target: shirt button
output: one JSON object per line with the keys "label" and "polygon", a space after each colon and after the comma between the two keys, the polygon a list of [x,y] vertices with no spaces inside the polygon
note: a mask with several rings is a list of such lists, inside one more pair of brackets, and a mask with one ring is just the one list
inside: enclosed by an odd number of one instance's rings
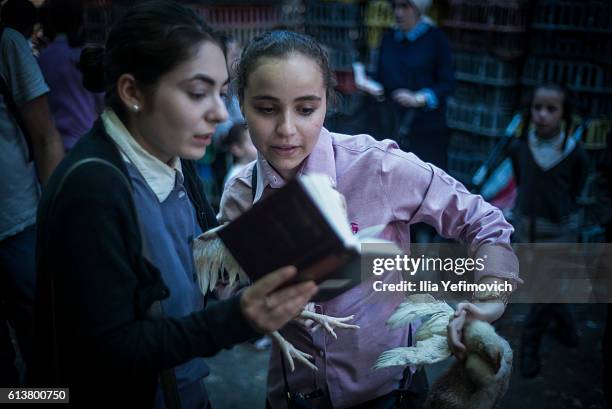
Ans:
{"label": "shirt button", "polygon": [[180,192],[179,190],[179,195],[178,193],[179,198],[183,198],[185,196],[185,192],[181,190]]}
{"label": "shirt button", "polygon": [[325,356],[325,351],[323,350],[322,349],[319,353],[320,357],[324,358]]}
{"label": "shirt button", "polygon": [[274,176],[273,178],[273,182],[276,183],[277,181],[277,177]]}

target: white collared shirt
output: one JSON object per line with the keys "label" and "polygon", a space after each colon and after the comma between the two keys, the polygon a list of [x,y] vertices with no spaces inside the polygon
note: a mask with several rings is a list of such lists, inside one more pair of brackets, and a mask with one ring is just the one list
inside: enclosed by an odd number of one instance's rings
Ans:
{"label": "white collared shirt", "polygon": [[528,138],[528,145],[533,157],[535,161],[542,170],[546,171],[552,168],[570,154],[573,150],[576,143],[572,137],[568,138],[565,148],[562,151],[562,146],[565,134],[562,130],[557,136],[550,139],[543,139],[537,137],[534,131],[530,131]]}
{"label": "white collared shirt", "polygon": [[183,180],[181,161],[176,157],[172,159],[171,166],[158,159],[145,150],[133,137],[116,114],[111,108],[107,108],[101,116],[105,129],[108,134],[118,147],[124,161],[130,163],[135,166],[161,203],[167,198],[175,186],[176,177],[177,171],[180,175],[180,180]]}

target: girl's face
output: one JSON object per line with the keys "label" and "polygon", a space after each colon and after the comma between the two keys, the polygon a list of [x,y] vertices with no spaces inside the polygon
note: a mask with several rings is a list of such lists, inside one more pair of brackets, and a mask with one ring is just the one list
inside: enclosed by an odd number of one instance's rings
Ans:
{"label": "girl's face", "polygon": [[130,130],[135,138],[149,153],[166,163],[176,156],[187,159],[199,159],[204,155],[206,148],[211,142],[217,124],[227,119],[228,115],[224,101],[228,83],[228,72],[222,49],[212,42],[204,41],[197,48],[197,53],[192,57],[161,77],[153,93],[145,98],[143,109],[132,117]]}
{"label": "girl's face", "polygon": [[531,107],[531,113],[532,121],[535,127],[537,136],[543,138],[552,138],[559,134],[561,127],[561,122],[563,114],[563,110],[564,94],[556,90],[552,89],[540,88],[535,93]]}
{"label": "girl's face", "polygon": [[243,112],[247,121],[252,140],[257,149],[282,177],[287,180],[295,175],[303,161],[309,156],[317,142],[325,118],[326,108],[326,90],[321,69],[314,60],[298,52],[281,58],[265,58],[261,60],[254,71],[249,74],[242,104]]}

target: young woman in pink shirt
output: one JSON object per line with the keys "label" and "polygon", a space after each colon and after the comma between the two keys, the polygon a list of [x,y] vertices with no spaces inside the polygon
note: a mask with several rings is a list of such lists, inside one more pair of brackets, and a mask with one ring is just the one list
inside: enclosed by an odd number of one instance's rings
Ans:
{"label": "young woman in pink shirt", "polygon": [[[255,165],[246,167],[228,182],[221,203],[220,222],[226,222],[236,218],[256,202],[298,175],[318,173],[327,175],[333,185],[346,199],[348,217],[354,232],[376,225],[385,225],[382,236],[406,249],[410,242],[409,225],[421,221],[430,224],[443,236],[469,243],[472,257],[486,257],[485,269],[475,275],[477,281],[499,279],[518,282],[518,263],[509,243],[512,229],[499,210],[465,189],[461,184],[441,170],[410,153],[402,152],[392,140],[377,141],[367,135],[350,136],[332,133],[323,127],[327,107],[334,94],[334,82],[327,55],[316,42],[307,36],[285,31],[276,31],[257,38],[243,50],[236,78],[239,101],[258,155]],[[324,330],[315,331],[299,323],[290,323],[280,333],[298,349],[311,355],[317,372],[301,364],[292,372],[286,370],[291,391],[306,395],[308,404],[318,408],[394,407],[404,368],[396,367],[372,371],[371,368],[382,351],[412,343],[410,326],[392,331],[385,323],[399,304],[405,300],[405,294],[398,292],[376,292],[367,281],[329,301],[317,303],[313,306],[314,312],[335,317],[356,316],[352,324],[359,325],[359,329],[337,329],[337,340]],[[450,348],[457,357],[462,358],[461,330],[466,319],[496,320],[504,313],[505,303],[500,300],[459,304],[455,318],[449,324],[448,339]],[[276,346],[272,351],[268,379],[268,403],[274,409],[286,407],[281,360]],[[400,273],[389,273],[382,278],[386,283],[401,280]],[[251,186],[253,168],[257,170],[256,187]]]}

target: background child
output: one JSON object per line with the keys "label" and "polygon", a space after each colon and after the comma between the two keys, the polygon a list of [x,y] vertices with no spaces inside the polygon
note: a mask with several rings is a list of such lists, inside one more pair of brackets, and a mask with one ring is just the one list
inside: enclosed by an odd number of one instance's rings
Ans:
{"label": "background child", "polygon": [[[546,242],[573,243],[577,241],[579,224],[578,209],[576,201],[585,183],[588,169],[587,162],[588,158],[580,143],[571,137],[572,127],[572,111],[567,90],[556,84],[546,84],[536,87],[526,119],[522,134],[511,149],[511,155],[518,191],[514,214],[517,241],[525,243]],[[521,352],[521,372],[526,377],[535,377],[540,370],[539,349],[541,338],[549,323],[555,323],[559,341],[567,345],[576,346],[578,340],[571,309],[567,304],[534,304],[531,309],[524,328]]]}
{"label": "background child", "polygon": [[233,163],[226,175],[224,185],[233,177],[245,166],[257,158],[257,151],[251,140],[249,132],[245,122],[240,122],[233,125],[228,134],[224,136],[221,142],[223,148],[233,156]]}

